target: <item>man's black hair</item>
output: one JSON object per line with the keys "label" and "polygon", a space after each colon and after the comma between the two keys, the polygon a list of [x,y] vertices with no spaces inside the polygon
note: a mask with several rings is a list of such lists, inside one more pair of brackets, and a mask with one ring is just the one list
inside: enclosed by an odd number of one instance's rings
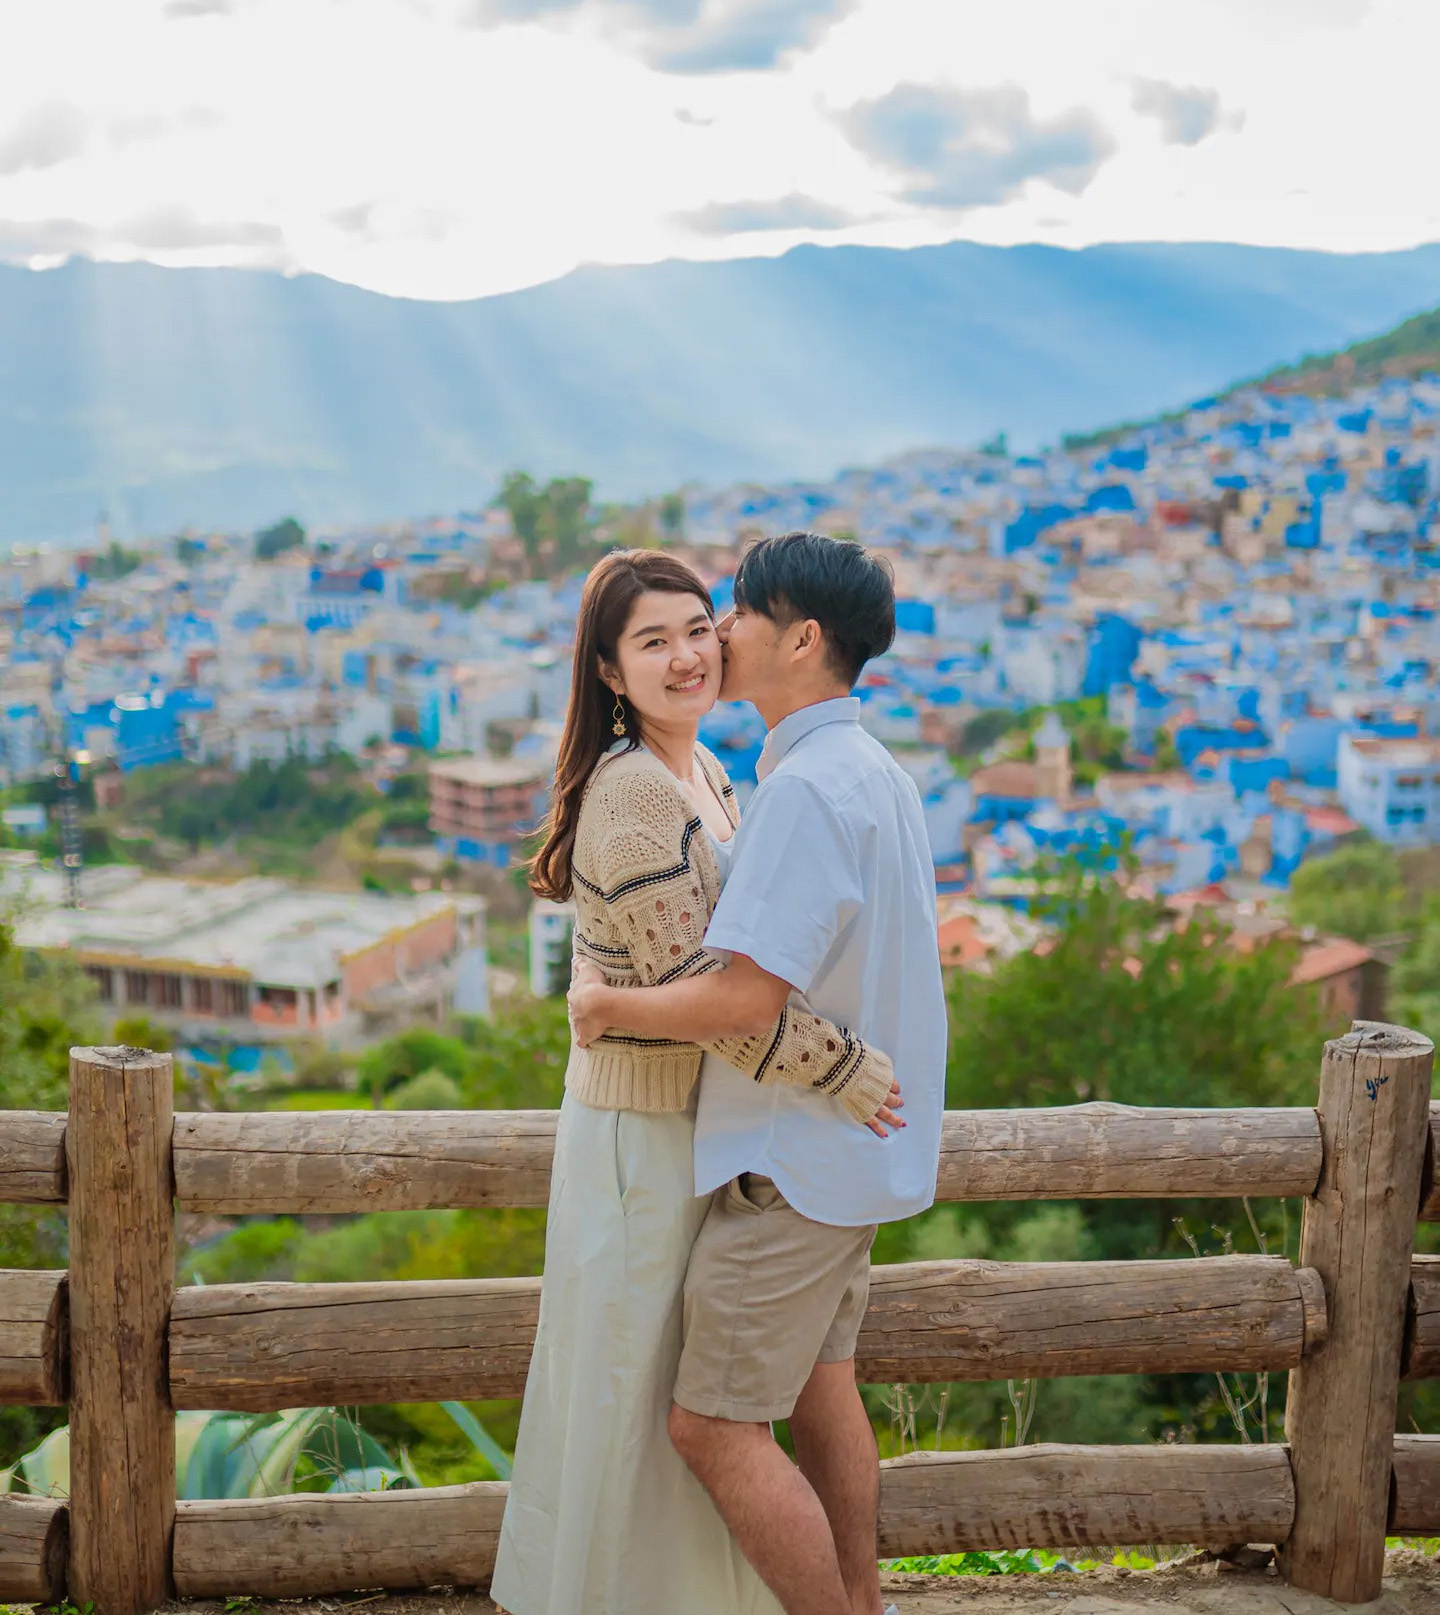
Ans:
{"label": "man's black hair", "polygon": [[852,688],[866,662],[890,649],[895,633],[894,579],[888,564],[856,543],[811,532],[797,531],[759,541],[743,555],[733,584],[736,604],[786,626],[796,621],[813,619],[821,626],[832,670]]}

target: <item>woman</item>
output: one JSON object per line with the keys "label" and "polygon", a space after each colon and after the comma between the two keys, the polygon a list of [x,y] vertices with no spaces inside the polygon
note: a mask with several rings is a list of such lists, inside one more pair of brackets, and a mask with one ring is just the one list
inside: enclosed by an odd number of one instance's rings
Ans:
{"label": "woman", "polygon": [[[709,1498],[673,1450],[665,1427],[681,1344],[681,1297],[685,1268],[708,1203],[693,1193],[692,1139],[701,1048],[611,1032],[587,1049],[572,1046],[556,1142],[539,1325],[491,1597],[511,1615],[778,1615],[779,1607],[735,1546]],[[639,551],[609,554],[590,572],[579,609],[571,697],[544,843],[533,863],[531,885],[538,895],[576,903],[575,959],[594,963],[617,985],[640,987],[723,967],[702,945],[738,817],[732,788],[714,757],[696,742],[699,721],[718,697],[723,668],[710,595],[692,571],[664,553]],[[839,1097],[858,1121],[868,1122],[890,1093],[891,1063],[830,1023],[791,1009],[770,1034],[709,1045],[716,1054],[760,1080],[795,1081]]]}

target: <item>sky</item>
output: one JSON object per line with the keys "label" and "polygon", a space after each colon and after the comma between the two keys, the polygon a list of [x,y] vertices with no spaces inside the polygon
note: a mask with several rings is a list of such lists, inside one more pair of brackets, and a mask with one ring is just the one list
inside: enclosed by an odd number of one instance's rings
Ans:
{"label": "sky", "polygon": [[311,271],[392,295],[446,300],[490,295],[555,278],[580,265],[776,255],[802,242],[911,246],[951,240],[1076,246],[1120,240],[1220,240],[1343,251],[1392,250],[1440,238],[1440,184],[1435,183],[1434,64],[1440,44],[1440,0],[0,0],[0,259],[44,269],[71,257]]}

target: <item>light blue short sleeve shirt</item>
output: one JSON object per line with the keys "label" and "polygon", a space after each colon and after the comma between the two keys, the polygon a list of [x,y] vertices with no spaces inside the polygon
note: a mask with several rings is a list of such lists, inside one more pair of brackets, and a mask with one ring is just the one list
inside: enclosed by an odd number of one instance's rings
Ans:
{"label": "light blue short sleeve shirt", "polygon": [[906,1128],[883,1141],[854,1121],[837,1100],[784,1084],[760,1085],[712,1055],[704,1061],[695,1139],[697,1192],[706,1193],[746,1170],[771,1176],[795,1209],[814,1220],[848,1227],[893,1220],[920,1212],[934,1201],[943,1109],[947,1022],[939,961],[934,873],[919,795],[912,781],[859,723],[860,702],[852,697],[818,703],[788,716],[769,733],[758,767],[760,780],[734,840],[731,870],[705,938],[710,948],[745,955],[789,984],[815,1012],[851,1030],[891,1056],[904,1095]]}

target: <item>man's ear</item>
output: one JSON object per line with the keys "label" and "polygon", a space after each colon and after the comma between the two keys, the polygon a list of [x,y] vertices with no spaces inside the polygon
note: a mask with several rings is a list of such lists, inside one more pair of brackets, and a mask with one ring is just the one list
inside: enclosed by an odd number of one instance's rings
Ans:
{"label": "man's ear", "polygon": [[792,656],[796,659],[808,661],[824,653],[823,629],[815,619],[804,619],[792,625],[791,629],[792,647]]}

